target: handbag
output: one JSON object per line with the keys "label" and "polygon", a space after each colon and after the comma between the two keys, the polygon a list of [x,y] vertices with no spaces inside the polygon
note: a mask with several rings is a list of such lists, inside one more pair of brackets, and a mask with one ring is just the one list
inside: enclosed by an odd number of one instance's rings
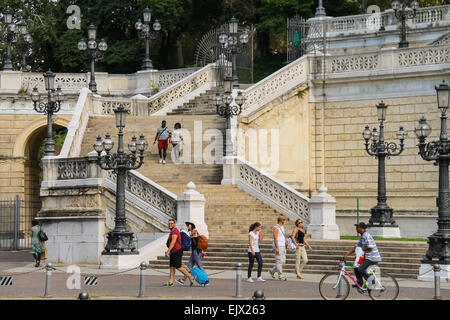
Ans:
{"label": "handbag", "polygon": [[294,251],[298,248],[297,247],[293,241],[291,236],[289,236],[288,241],[288,245],[289,249]]}
{"label": "handbag", "polygon": [[44,242],[48,240],[48,238],[46,234],[42,229],[41,227],[38,233],[38,237],[41,242]]}
{"label": "handbag", "polygon": [[48,259],[48,252],[46,247],[45,246],[44,251],[45,252],[41,253],[41,260],[45,260]]}

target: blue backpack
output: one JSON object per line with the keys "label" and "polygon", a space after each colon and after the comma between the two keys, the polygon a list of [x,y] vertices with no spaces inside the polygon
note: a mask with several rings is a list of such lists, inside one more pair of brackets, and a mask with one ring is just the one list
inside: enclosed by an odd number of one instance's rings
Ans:
{"label": "blue backpack", "polygon": [[191,247],[191,239],[189,235],[186,231],[182,230],[180,231],[181,237],[181,249],[184,251],[189,251]]}

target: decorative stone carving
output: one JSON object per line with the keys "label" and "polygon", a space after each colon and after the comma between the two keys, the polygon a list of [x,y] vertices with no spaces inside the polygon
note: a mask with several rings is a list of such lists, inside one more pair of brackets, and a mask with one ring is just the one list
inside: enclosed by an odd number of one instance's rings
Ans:
{"label": "decorative stone carving", "polygon": [[158,82],[160,89],[164,89],[181,80],[192,74],[195,70],[194,68],[189,69],[185,68],[185,69],[166,70],[162,70],[158,72]]}
{"label": "decorative stone carving", "polygon": [[84,179],[88,178],[88,161],[84,158],[72,158],[68,159],[58,160],[57,164],[58,172],[57,180],[80,179]]}
{"label": "decorative stone carving", "polygon": [[103,100],[102,103],[102,114],[107,115],[114,115],[114,110],[120,106],[123,106],[127,111],[131,112],[131,101],[124,101],[120,100],[120,101],[113,99],[109,99],[107,100]]}
{"label": "decorative stone carving", "polygon": [[446,46],[442,47],[432,47],[412,49],[406,50],[399,52],[397,58],[397,62],[400,67],[404,67],[435,64],[450,63],[450,47]]}
{"label": "decorative stone carving", "polygon": [[331,73],[348,72],[361,71],[372,70],[377,69],[379,64],[379,54],[371,54],[369,55],[357,55],[332,58],[331,63]]}

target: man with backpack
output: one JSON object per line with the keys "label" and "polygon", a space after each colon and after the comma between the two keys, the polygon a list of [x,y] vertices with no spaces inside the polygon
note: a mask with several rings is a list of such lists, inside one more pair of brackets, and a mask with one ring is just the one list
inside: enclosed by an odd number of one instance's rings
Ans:
{"label": "man with backpack", "polygon": [[165,164],[167,162],[165,162],[168,146],[168,142],[171,137],[171,132],[166,125],[166,121],[164,120],[163,120],[161,125],[162,126],[157,129],[157,131],[153,145],[154,143],[155,145],[157,140],[158,142],[158,148],[159,156],[160,158],[159,163]]}
{"label": "man with backpack", "polygon": [[[204,236],[200,236],[195,226],[194,221],[190,220],[185,222],[187,228],[190,233],[189,238],[189,242],[191,250],[191,255],[186,269],[190,272],[193,267],[197,265],[200,270],[205,274],[201,276],[203,278],[197,278],[198,283],[200,281],[202,285],[207,286],[209,285],[209,280],[207,277],[201,261],[204,253],[203,250],[207,248],[205,248],[203,242],[205,238]],[[176,280],[179,284],[184,285],[187,277],[186,275],[181,279]],[[207,247],[207,241],[206,244]]]}
{"label": "man with backpack", "polygon": [[170,266],[170,274],[169,281],[162,286],[171,287],[175,284],[173,284],[175,274],[175,270],[179,271],[189,278],[191,287],[194,283],[194,279],[192,275],[182,266],[182,257],[183,253],[182,244],[182,237],[180,231],[176,227],[176,222],[174,219],[170,219],[168,222],[169,229],[171,230],[167,241],[167,245],[168,249],[165,254],[165,255],[170,257],[169,268]]}

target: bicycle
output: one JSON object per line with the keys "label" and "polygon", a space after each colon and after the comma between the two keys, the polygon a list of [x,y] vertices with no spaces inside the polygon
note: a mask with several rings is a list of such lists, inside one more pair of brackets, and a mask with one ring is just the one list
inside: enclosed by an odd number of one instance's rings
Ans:
{"label": "bicycle", "polygon": [[354,282],[357,287],[358,292],[362,294],[368,294],[372,300],[394,300],[398,297],[399,291],[398,281],[390,274],[383,272],[377,273],[375,269],[371,266],[366,270],[370,276],[366,279],[361,287],[354,278],[347,272],[358,267],[345,265],[345,260],[340,260],[338,273],[329,273],[324,275],[320,281],[319,286],[319,292],[323,299],[328,300],[345,300],[349,296],[350,290],[350,285],[348,279],[344,276],[346,275]]}

